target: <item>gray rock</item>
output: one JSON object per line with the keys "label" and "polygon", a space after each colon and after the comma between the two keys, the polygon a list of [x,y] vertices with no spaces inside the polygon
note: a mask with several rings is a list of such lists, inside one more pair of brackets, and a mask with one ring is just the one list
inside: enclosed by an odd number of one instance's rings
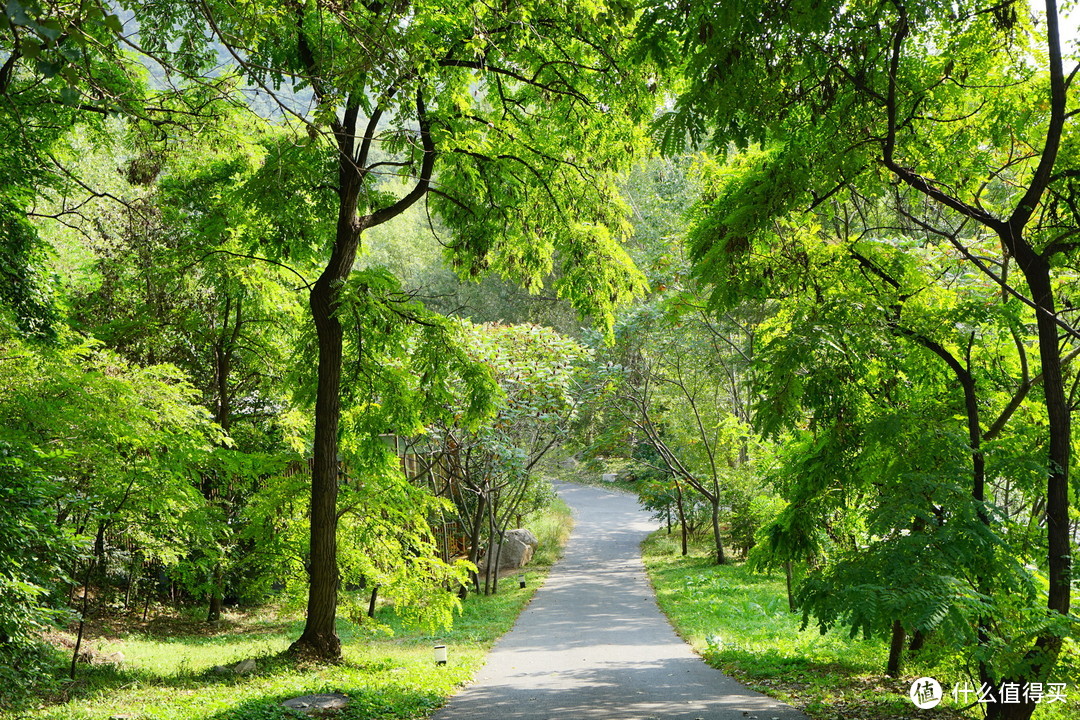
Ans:
{"label": "gray rock", "polygon": [[516,569],[522,567],[532,559],[533,553],[533,547],[518,539],[512,537],[508,535],[501,544],[497,543],[490,548],[487,556],[479,563],[485,570],[490,567],[494,567],[494,562],[498,563],[496,570],[501,571],[509,569]]}
{"label": "gray rock", "polygon": [[243,660],[235,664],[231,669],[238,675],[243,675],[253,673],[257,668],[256,660],[248,658],[250,659]]}
{"label": "gray rock", "polygon": [[217,665],[212,668],[214,673],[221,674],[225,674],[231,672],[231,668],[221,665]]}
{"label": "gray rock", "polygon": [[520,528],[507,531],[505,538],[514,539],[529,545],[534,551],[538,548],[539,542],[538,538],[529,530],[524,528]]}
{"label": "gray rock", "polygon": [[102,664],[109,664],[120,665],[125,661],[125,657],[122,652],[116,651],[99,659]]}
{"label": "gray rock", "polygon": [[613,473],[606,473],[601,475],[601,480],[606,483],[614,483],[617,479],[617,474]]}
{"label": "gray rock", "polygon": [[297,697],[282,702],[283,707],[301,712],[310,716],[329,715],[346,708],[350,702],[348,696],[340,693],[329,693]]}

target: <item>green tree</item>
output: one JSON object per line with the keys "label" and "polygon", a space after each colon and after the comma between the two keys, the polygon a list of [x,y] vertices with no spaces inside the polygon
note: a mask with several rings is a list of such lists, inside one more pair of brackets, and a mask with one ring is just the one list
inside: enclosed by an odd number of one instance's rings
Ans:
{"label": "green tree", "polygon": [[[42,617],[59,612],[62,596],[81,584],[80,626],[75,653],[77,657],[84,624],[91,612],[90,585],[96,581],[100,591],[109,557],[110,539],[120,536],[163,565],[175,565],[191,544],[208,540],[212,524],[192,481],[221,434],[195,401],[195,393],[175,368],[167,366],[133,367],[114,354],[86,344],[42,351],[23,344],[6,334],[2,337],[4,362],[0,366],[5,392],[0,405],[7,418],[2,436],[5,474],[12,475],[11,491],[27,491],[5,516],[4,533],[14,543],[20,537],[29,541],[27,557],[13,559],[14,601],[26,610],[11,617],[14,624],[39,624]],[[49,517],[42,528],[30,532],[26,523],[43,520],[47,506]],[[27,630],[23,626],[7,636],[26,642]]]}
{"label": "green tree", "polygon": [[[456,409],[418,439],[417,446],[428,459],[423,472],[437,467],[444,470],[445,482],[439,493],[453,501],[459,526],[467,530],[470,562],[477,564],[485,544],[487,549],[483,587],[485,592],[497,591],[496,559],[493,555],[514,519],[535,509],[537,505],[549,499],[550,487],[539,479],[535,466],[551,451],[567,439],[574,416],[582,402],[581,373],[590,353],[585,347],[551,329],[533,325],[474,324],[462,321],[458,327],[460,341],[473,361],[489,369],[500,391],[491,416],[473,427],[460,421],[468,415]],[[480,593],[480,577],[474,576],[475,587]]]}
{"label": "green tree", "polygon": [[[270,92],[288,82],[312,87],[317,107],[305,123],[317,138],[325,131],[328,144],[314,144],[329,162],[320,184],[333,199],[335,221],[328,237],[302,239],[316,248],[325,268],[311,288],[310,305],[319,347],[312,488],[312,571],[307,626],[294,648],[323,657],[338,657],[340,647],[334,629],[338,579],[336,560],[337,452],[341,410],[343,344],[342,297],[365,231],[391,220],[422,199],[456,232],[450,250],[463,274],[490,270],[534,283],[560,261],[566,269],[557,289],[580,309],[608,319],[612,305],[629,294],[638,278],[617,241],[624,220],[612,180],[642,138],[636,124],[648,107],[643,75],[624,62],[622,22],[629,19],[628,7],[585,5],[555,9],[545,4],[517,3],[497,8],[475,3],[400,6],[384,2],[340,7],[312,1],[290,8],[265,6],[254,12],[223,2],[197,5],[153,6],[140,21],[146,23],[145,45],[157,56],[178,65],[172,48],[203,47],[206,23],[254,84]],[[407,183],[398,195],[380,182],[389,172]]]}
{"label": "green tree", "polygon": [[[1071,421],[1058,334],[1072,331],[1060,307],[1057,266],[1070,262],[1076,218],[1072,203],[1075,154],[1071,149],[1075,126],[1060,40],[1057,2],[1045,2],[1045,35],[1034,31],[1019,5],[974,2],[948,7],[933,3],[806,3],[797,1],[751,5],[692,3],[685,7],[654,5],[645,43],[655,52],[671,61],[681,49],[688,86],[663,124],[665,137],[673,143],[709,132],[718,143],[770,140],[776,149],[756,185],[744,185],[739,199],[724,197],[701,225],[694,257],[701,277],[719,286],[726,258],[746,252],[754,235],[794,209],[816,206],[844,187],[855,186],[867,194],[881,194],[890,179],[926,198],[910,219],[942,240],[1031,308],[1038,331],[1039,370],[1046,417],[1046,567],[1049,580],[1046,626],[1017,665],[997,668],[993,682],[1046,678],[1060,652],[1070,606],[1069,486]],[[989,710],[992,717],[1028,718],[1035,705],[994,703]],[[999,246],[988,264],[973,248],[989,238]],[[1012,285],[1008,269],[1018,269],[1027,289]]]}

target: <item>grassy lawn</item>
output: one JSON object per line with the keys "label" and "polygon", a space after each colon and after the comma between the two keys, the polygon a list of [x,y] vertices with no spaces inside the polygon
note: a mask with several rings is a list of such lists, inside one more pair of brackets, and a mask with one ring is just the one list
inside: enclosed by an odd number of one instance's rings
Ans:
{"label": "grassy lawn", "polygon": [[[295,696],[338,691],[351,697],[350,708],[336,716],[346,720],[425,718],[476,671],[492,643],[510,628],[539,585],[569,533],[570,514],[562,503],[555,512],[526,524],[542,541],[536,562],[528,567],[529,588],[519,589],[515,576],[504,579],[497,595],[487,597],[470,595],[452,630],[434,633],[402,627],[389,608],[380,610],[378,620],[393,629],[392,635],[339,620],[338,629],[343,645],[344,662],[334,665],[296,664],[284,651],[302,630],[303,620],[268,609],[230,616],[214,626],[168,616],[144,624],[131,621],[98,625],[89,645],[101,655],[121,651],[125,660],[119,665],[79,665],[76,682],[65,683],[58,695],[43,697],[28,707],[0,712],[2,718],[32,718],[40,720],[107,720],[117,716],[150,720],[245,720],[299,717],[281,706],[282,701]],[[215,672],[214,667],[251,658],[257,659],[257,669],[247,676]],[[435,642],[446,643],[450,660],[444,667],[434,665],[432,647]]]}
{"label": "grassy lawn", "polygon": [[[908,661],[901,679],[894,680],[883,675],[888,653],[888,639],[850,639],[844,630],[821,635],[814,626],[800,631],[801,615],[789,613],[783,575],[754,574],[739,564],[718,567],[712,564],[706,546],[695,548],[687,558],[680,557],[677,538],[660,532],[650,537],[643,546],[646,565],[660,605],[680,634],[712,665],[735,677],[754,689],[799,707],[816,720],[900,720],[908,718],[934,718],[938,720],[983,717],[977,708],[962,714],[948,694],[954,682],[961,680],[958,667],[939,657],[935,666],[931,651],[917,663]],[[946,700],[936,708],[924,711],[914,707],[907,694],[913,680],[924,675],[937,678],[946,690]],[[1080,719],[1080,689],[1071,681],[1068,704],[1039,705],[1034,716],[1040,720]]]}

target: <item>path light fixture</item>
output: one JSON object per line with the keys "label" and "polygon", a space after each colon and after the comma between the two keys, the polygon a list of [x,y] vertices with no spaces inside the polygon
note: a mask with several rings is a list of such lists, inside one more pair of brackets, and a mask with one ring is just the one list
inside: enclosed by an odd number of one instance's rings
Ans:
{"label": "path light fixture", "polygon": [[524,589],[526,588],[526,578],[524,573],[520,573],[518,577],[519,584],[519,588]]}
{"label": "path light fixture", "polygon": [[436,666],[445,666],[447,663],[447,650],[445,644],[438,644],[434,646],[434,658]]}

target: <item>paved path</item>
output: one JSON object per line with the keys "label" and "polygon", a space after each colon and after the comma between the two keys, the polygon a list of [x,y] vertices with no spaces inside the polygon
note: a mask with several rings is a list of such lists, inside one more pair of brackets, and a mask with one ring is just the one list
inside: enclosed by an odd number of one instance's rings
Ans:
{"label": "paved path", "polygon": [[565,483],[557,491],[575,511],[577,525],[564,554],[513,629],[498,642],[473,684],[456,695],[434,716],[434,720],[743,720],[756,717],[760,720],[807,720],[805,715],[770,698],[748,690],[729,677],[707,666],[675,633],[657,607],[640,558],[639,543],[656,525],[637,506],[636,497]]}

